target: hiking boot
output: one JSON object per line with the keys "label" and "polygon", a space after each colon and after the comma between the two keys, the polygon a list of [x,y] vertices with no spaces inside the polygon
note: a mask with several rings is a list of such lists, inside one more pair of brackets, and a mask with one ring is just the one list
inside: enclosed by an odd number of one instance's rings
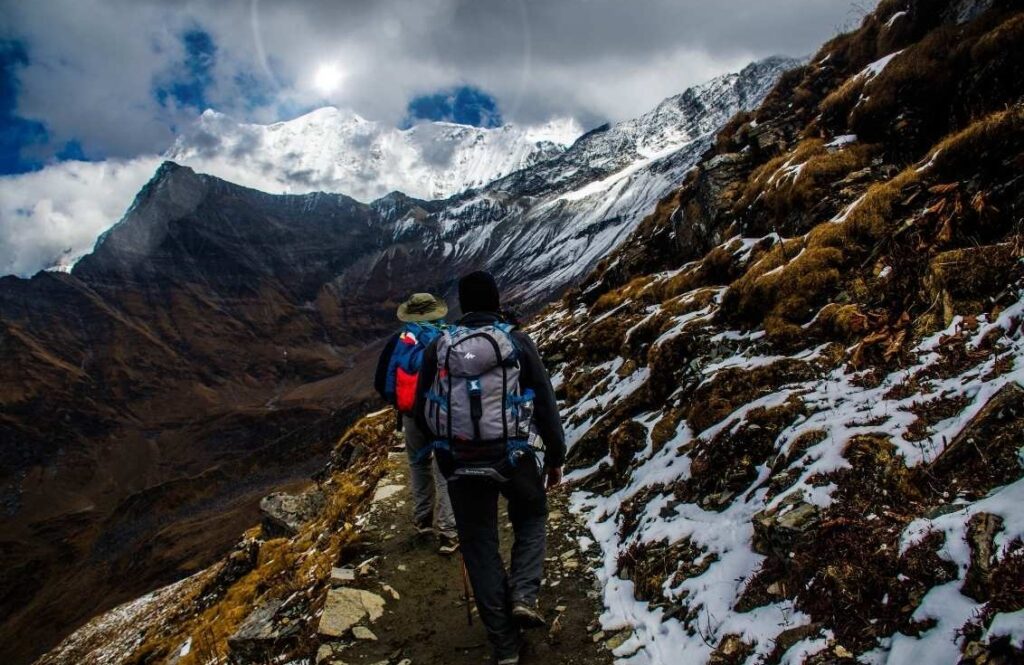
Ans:
{"label": "hiking boot", "polygon": [[519,634],[516,639],[515,653],[504,655],[496,655],[495,658],[496,665],[518,665],[520,661],[520,658],[526,646],[526,644],[521,634]]}
{"label": "hiking boot", "polygon": [[426,535],[431,535],[434,533],[434,529],[431,523],[422,523],[414,522],[413,525],[416,530],[417,535],[423,536]]}
{"label": "hiking boot", "polygon": [[537,628],[546,626],[546,621],[537,608],[536,604],[530,604],[520,601],[513,603],[512,614],[513,618],[521,628]]}
{"label": "hiking boot", "polygon": [[459,548],[459,541],[457,536],[452,535],[440,534],[439,537],[439,544],[438,551],[440,555],[449,556],[455,553]]}

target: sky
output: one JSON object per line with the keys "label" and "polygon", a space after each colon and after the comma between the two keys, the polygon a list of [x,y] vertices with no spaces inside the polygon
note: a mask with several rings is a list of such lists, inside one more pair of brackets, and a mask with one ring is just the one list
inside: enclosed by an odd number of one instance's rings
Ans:
{"label": "sky", "polygon": [[202,111],[210,107],[243,121],[267,123],[292,118],[325,104],[351,109],[364,117],[401,127],[436,119],[486,126],[539,123],[557,117],[574,117],[584,128],[636,116],[689,86],[771,54],[806,55],[839,32],[854,27],[874,3],[843,0],[393,0],[0,0],[0,273],[30,274],[44,258],[13,253],[32,238],[75,236],[76,224],[110,224],[121,215],[102,200],[81,201],[82,192],[131,190],[145,170]]}

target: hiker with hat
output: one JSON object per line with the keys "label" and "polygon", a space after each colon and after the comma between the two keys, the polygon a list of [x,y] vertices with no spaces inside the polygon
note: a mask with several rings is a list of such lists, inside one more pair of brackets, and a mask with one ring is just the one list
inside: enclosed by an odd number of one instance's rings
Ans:
{"label": "hiker with hat", "polygon": [[436,525],[440,554],[449,555],[457,551],[459,544],[451,505],[446,487],[446,481],[433,457],[429,441],[415,425],[413,415],[418,377],[425,349],[432,342],[440,336],[445,326],[444,318],[449,310],[445,302],[428,293],[415,293],[397,308],[397,317],[404,325],[388,341],[379,358],[375,378],[375,388],[381,396],[395,407],[399,414],[398,427],[404,433],[410,468],[411,491],[413,500],[413,523],[419,534],[434,534]]}
{"label": "hiker with hat", "polygon": [[[546,625],[537,603],[545,554],[547,506],[546,490],[560,484],[566,445],[552,386],[534,341],[502,315],[498,287],[489,272],[477,271],[459,281],[459,302],[464,315],[426,348],[416,391],[415,422],[423,437],[431,439],[437,461],[448,482],[448,488],[466,566],[481,617],[498,665],[514,665],[520,661],[521,629]],[[498,494],[505,496],[514,536],[508,572],[499,553]],[[544,455],[530,443],[537,438],[544,442]]]}

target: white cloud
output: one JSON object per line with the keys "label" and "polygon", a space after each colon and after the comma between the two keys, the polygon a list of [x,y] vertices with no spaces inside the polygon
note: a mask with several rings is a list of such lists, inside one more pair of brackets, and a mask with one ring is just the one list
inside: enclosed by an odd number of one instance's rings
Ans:
{"label": "white cloud", "polygon": [[[494,93],[507,120],[529,125],[556,116],[572,116],[585,125],[635,116],[670,95],[752,59],[778,53],[803,56],[860,15],[853,0],[716,0],[556,0],[255,0],[217,3],[171,0],[51,0],[7,3],[0,36],[26,43],[30,63],[20,70],[19,114],[43,122],[53,134],[55,150],[72,138],[81,141],[88,154],[127,157],[164,150],[175,130],[204,110],[161,105],[153,98],[154,87],[180,66],[185,56],[181,35],[195,27],[210,32],[218,49],[206,98],[213,107],[242,120],[268,123],[326,103],[350,108],[366,118],[393,123],[403,118],[410,97],[467,82]],[[317,86],[317,72],[326,63],[333,63],[345,76],[334,89]]]}
{"label": "white cloud", "polygon": [[37,172],[0,177],[0,274],[30,275],[42,267],[70,262],[91,250],[96,237],[124,215],[126,205],[149,179],[161,161],[157,156],[124,160],[112,160],[96,163],[71,161],[53,165]]}

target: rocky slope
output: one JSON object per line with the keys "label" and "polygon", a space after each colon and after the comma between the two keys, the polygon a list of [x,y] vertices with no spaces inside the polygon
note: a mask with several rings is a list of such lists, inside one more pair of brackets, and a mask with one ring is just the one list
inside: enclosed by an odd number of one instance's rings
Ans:
{"label": "rocky slope", "polygon": [[1024,14],[1014,2],[884,0],[856,31],[833,39],[803,67],[787,74],[757,110],[735,116],[682,184],[582,285],[532,326],[554,368],[570,436],[576,510],[588,523],[603,552],[604,627],[632,631],[615,653],[623,663],[949,663],[1016,663],[1024,658],[1024,528],[1019,508],[1024,490],[1024,238],[1022,234],[1024,142]]}
{"label": "rocky slope", "polygon": [[269,490],[301,481],[317,466],[317,458],[370,397],[368,376],[377,352],[373,345],[392,329],[395,304],[411,292],[427,289],[448,295],[458,274],[485,265],[494,269],[514,300],[529,310],[573,283],[643,217],[710,143],[713,130],[738,109],[756,105],[789,62],[773,58],[668,100],[648,116],[586,135],[557,157],[444,201],[423,201],[396,192],[366,205],[340,194],[269,195],[166,162],[141,192],[128,212],[69,273],[42,273],[31,279],[0,278],[0,341],[7,360],[0,369],[1,488],[4,510],[0,645],[11,662],[24,662],[95,612],[203,568],[253,519],[257,499]]}
{"label": "rocky slope", "polygon": [[420,199],[441,199],[484,185],[500,177],[559,155],[583,133],[573,119],[557,120],[535,127],[508,126],[485,128],[439,122],[425,122],[403,130],[365,119],[352,112],[327,106],[289,121],[265,125],[241,123],[213,110],[207,110],[194,125],[176,139],[175,144],[164,154],[167,159],[239,184],[274,193],[342,192],[362,201],[370,201],[396,190]]}
{"label": "rocky slope", "polygon": [[[476,609],[467,609],[459,557],[438,556],[435,539],[416,534],[410,522],[406,455],[393,428],[394,412],[382,411],[363,418],[342,437],[314,485],[294,493],[277,493],[264,498],[262,525],[249,529],[228,554],[204,571],[125,604],[91,620],[39,660],[39,665],[105,665],[166,662],[184,665],[230,662],[239,665],[255,665],[269,662],[337,665],[365,663],[475,665],[489,652]],[[540,599],[552,612],[551,628],[531,634],[530,658],[553,665],[597,665],[613,661],[609,651],[627,636],[600,634],[594,621],[599,596],[589,564],[594,555],[577,550],[583,526],[566,515],[564,493],[552,496],[548,561]],[[507,551],[511,530],[506,524],[501,535]]]}

